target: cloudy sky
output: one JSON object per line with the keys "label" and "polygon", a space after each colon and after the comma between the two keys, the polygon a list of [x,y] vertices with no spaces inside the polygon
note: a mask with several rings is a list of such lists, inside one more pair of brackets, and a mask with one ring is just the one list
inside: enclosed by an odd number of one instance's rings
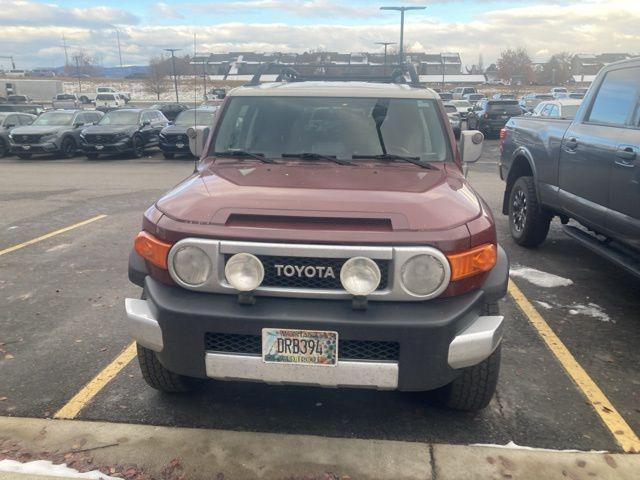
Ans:
{"label": "cloudy sky", "polygon": [[[373,51],[377,41],[397,41],[399,34],[399,14],[378,10],[379,5],[426,5],[428,10],[406,14],[405,44],[416,50],[461,52],[465,65],[476,63],[481,52],[486,64],[496,59],[503,48],[523,46],[535,60],[543,60],[552,53],[564,51],[575,53],[628,52],[640,54],[640,0],[425,0],[421,1],[367,0],[224,0],[214,1],[192,0],[168,0],[164,3],[153,0],[48,0],[0,0],[1,54],[13,54],[18,68],[48,67],[64,65],[63,34],[72,50],[81,48],[107,66],[118,65],[115,28],[120,30],[124,64],[141,66],[165,47],[185,48],[185,52],[193,52],[193,33],[197,34],[197,51],[224,52],[231,50],[274,51],[302,51],[319,48],[341,51]],[[0,66],[8,66],[6,60],[0,58]]]}

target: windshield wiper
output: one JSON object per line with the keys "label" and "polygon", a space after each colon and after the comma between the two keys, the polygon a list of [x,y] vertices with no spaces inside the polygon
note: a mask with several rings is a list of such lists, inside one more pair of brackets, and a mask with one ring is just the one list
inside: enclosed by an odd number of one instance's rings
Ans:
{"label": "windshield wiper", "polygon": [[299,158],[303,159],[312,160],[317,159],[330,161],[342,165],[355,165],[347,160],[338,159],[336,156],[326,155],[316,153],[306,152],[302,153],[283,153],[281,156],[284,158]]}
{"label": "windshield wiper", "polygon": [[219,156],[235,157],[244,158],[253,158],[265,163],[272,164],[276,162],[273,159],[265,157],[264,153],[255,153],[249,152],[242,150],[229,150],[222,152],[214,152],[214,156]]}
{"label": "windshield wiper", "polygon": [[372,159],[386,161],[390,161],[399,160],[407,162],[427,169],[435,170],[437,168],[427,163],[423,163],[418,157],[408,156],[403,156],[394,154],[384,153],[386,154],[370,155],[353,155],[352,158],[355,159]]}

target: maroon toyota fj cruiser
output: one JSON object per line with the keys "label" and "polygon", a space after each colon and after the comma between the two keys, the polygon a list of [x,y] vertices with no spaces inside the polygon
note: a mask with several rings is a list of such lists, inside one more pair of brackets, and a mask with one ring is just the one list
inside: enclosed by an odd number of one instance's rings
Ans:
{"label": "maroon toyota fj cruiser", "polygon": [[143,375],[149,386],[167,392],[187,391],[197,379],[256,381],[271,383],[423,391],[437,389],[444,404],[457,409],[476,410],[487,405],[495,390],[499,370],[503,320],[496,302],[507,293],[508,259],[497,241],[491,210],[466,181],[462,164],[479,158],[483,140],[481,132],[463,131],[459,149],[441,101],[434,91],[409,84],[306,80],[289,75],[287,81],[261,84],[258,80],[230,92],[218,114],[195,172],[147,210],[129,262],[129,279],[144,289],[142,299],[126,299],[126,310]]}

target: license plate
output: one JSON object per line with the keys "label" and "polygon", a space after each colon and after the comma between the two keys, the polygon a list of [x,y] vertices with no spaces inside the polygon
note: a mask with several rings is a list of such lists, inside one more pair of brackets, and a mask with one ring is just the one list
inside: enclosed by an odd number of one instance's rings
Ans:
{"label": "license plate", "polygon": [[24,145],[23,148],[25,150],[30,150],[31,147],[28,145]]}
{"label": "license plate", "polygon": [[102,150],[104,147],[101,145],[97,145],[95,146],[96,150]]}
{"label": "license plate", "polygon": [[182,143],[178,143],[177,142],[176,147],[182,149],[180,148],[184,148],[185,145]]}
{"label": "license plate", "polygon": [[338,333],[329,331],[298,330],[266,328],[262,330],[262,351],[263,361],[267,363],[281,363],[307,365],[336,366],[338,359]]}

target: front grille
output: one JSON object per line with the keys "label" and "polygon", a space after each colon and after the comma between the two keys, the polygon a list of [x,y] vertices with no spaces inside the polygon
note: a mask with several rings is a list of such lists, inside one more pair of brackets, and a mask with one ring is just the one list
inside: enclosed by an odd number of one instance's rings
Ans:
{"label": "front grille", "polygon": [[12,138],[13,142],[19,144],[36,144],[40,142],[41,136],[41,135],[26,134],[23,134],[19,135],[14,135]]}
{"label": "front grille", "polygon": [[85,142],[92,144],[108,144],[115,143],[115,136],[108,134],[89,134],[85,136]]}
{"label": "front grille", "polygon": [[[347,258],[339,258],[335,259],[327,258],[292,257],[274,256],[257,256],[262,261],[265,271],[265,275],[261,286],[300,289],[313,289],[344,290],[340,281],[340,271]],[[377,290],[383,290],[387,288],[389,271],[389,260],[375,260],[381,272],[381,280]],[[333,273],[333,276],[327,274],[330,268]],[[224,263],[231,257],[227,255]],[[294,269],[286,268],[293,265]],[[315,267],[307,270],[306,267]],[[315,271],[315,275],[311,274]]]}
{"label": "front grille", "polygon": [[[395,342],[354,340],[339,340],[338,350],[340,359],[349,360],[364,360],[395,361],[399,361],[399,344]],[[262,343],[261,336],[257,335],[227,334],[215,333],[205,333],[205,350],[226,353],[262,355]]]}
{"label": "front grille", "polygon": [[186,134],[166,134],[165,137],[167,142],[173,144],[182,143],[186,145],[190,142]]}

